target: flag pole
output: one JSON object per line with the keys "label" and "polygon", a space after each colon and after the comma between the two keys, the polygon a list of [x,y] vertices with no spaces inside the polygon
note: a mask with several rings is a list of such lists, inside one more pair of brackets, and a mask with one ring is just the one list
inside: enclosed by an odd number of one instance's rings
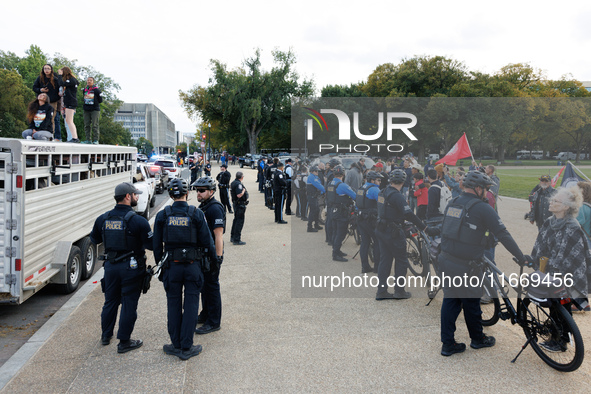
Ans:
{"label": "flag pole", "polygon": [[467,144],[470,151],[471,157],[473,162],[475,162],[471,148],[469,144],[469,142],[465,132],[464,131],[464,136],[466,137],[465,139]]}
{"label": "flag pole", "polygon": [[568,159],[567,163],[570,163],[573,168],[574,169],[576,170],[581,174],[588,180],[586,181],[590,181],[591,183],[591,179],[588,178],[590,177],[588,177],[569,160]]}

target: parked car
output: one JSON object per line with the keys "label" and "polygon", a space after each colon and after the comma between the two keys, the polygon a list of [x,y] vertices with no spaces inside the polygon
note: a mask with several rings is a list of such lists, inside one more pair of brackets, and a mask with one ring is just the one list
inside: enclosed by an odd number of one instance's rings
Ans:
{"label": "parked car", "polygon": [[151,177],[149,173],[146,165],[142,163],[138,163],[136,166],[136,173],[132,179],[135,187],[143,193],[138,195],[138,203],[133,209],[139,214],[149,220],[150,208],[154,207],[155,203],[156,179]]}
{"label": "parked car", "polygon": [[162,167],[164,172],[168,174],[169,179],[180,177],[180,171],[181,171],[178,167],[176,161],[171,159],[159,159],[154,162],[154,165]]}
{"label": "parked car", "polygon": [[160,194],[164,192],[168,188],[169,178],[168,173],[165,172],[162,167],[152,163],[147,165],[147,169],[149,176],[155,180],[156,193]]}
{"label": "parked car", "polygon": [[144,154],[138,153],[137,156],[137,161],[140,162],[146,162],[148,161],[148,157]]}
{"label": "parked car", "polygon": [[240,168],[247,167],[254,169],[256,168],[257,162],[261,156],[262,155],[256,154],[252,154],[248,153],[243,157],[239,157],[239,164]]}
{"label": "parked car", "polygon": [[574,160],[576,159],[576,154],[571,152],[561,152],[556,156],[554,156],[554,159],[561,160],[561,161]]}

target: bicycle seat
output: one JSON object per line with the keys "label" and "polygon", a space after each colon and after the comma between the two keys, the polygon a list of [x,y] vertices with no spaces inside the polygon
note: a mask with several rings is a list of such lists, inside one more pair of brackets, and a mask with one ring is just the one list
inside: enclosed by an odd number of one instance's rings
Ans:
{"label": "bicycle seat", "polygon": [[550,299],[555,298],[560,298],[565,291],[564,280],[563,276],[557,276],[552,273],[544,273],[538,270],[537,270],[527,276],[529,283],[525,290],[531,300],[543,306],[550,306]]}

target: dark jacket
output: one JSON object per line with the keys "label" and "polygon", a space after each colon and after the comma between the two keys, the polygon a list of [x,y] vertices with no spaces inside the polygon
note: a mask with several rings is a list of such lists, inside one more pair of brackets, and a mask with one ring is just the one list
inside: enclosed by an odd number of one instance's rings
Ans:
{"label": "dark jacket", "polygon": [[73,77],[73,76],[66,80],[63,79],[62,76],[58,76],[59,86],[65,86],[64,97],[64,105],[66,108],[71,107],[77,107],[78,102],[77,101],[77,93],[78,83],[77,79]]}
{"label": "dark jacket", "polygon": [[100,111],[100,103],[102,102],[101,91],[95,84],[91,87],[86,86],[83,91],[83,96],[84,100],[83,109],[85,111]]}
{"label": "dark jacket", "polygon": [[42,93],[41,88],[47,88],[50,90],[45,94],[48,94],[50,102],[56,102],[60,100],[59,91],[59,82],[57,76],[54,76],[54,84],[51,83],[49,79],[45,78],[45,82],[41,81],[40,75],[35,81],[33,87],[33,91],[38,95]]}
{"label": "dark jacket", "polygon": [[53,107],[48,103],[40,106],[33,120],[29,125],[29,129],[52,131],[52,127],[51,122],[52,124]]}

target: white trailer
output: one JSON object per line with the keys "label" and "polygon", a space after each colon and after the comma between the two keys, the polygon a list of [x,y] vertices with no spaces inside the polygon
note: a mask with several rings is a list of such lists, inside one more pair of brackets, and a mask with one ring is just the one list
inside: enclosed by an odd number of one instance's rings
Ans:
{"label": "white trailer", "polygon": [[97,259],[96,247],[90,242],[89,235],[97,217],[115,206],[113,195],[115,186],[122,182],[130,182],[135,171],[137,148],[106,145],[79,144],[0,138],[0,303],[20,304],[50,283],[58,284],[65,293],[73,292],[81,280],[91,276]]}

